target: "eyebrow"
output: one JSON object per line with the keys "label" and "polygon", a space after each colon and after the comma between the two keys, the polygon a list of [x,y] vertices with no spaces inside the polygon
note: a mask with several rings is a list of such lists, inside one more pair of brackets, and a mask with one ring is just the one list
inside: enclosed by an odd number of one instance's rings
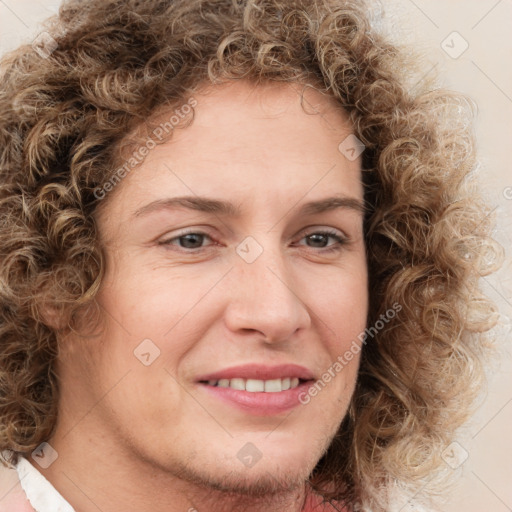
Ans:
{"label": "eyebrow", "polygon": [[[228,201],[211,198],[196,196],[182,196],[156,200],[136,210],[133,216],[138,217],[147,215],[156,211],[178,208],[185,208],[206,213],[236,217],[241,215],[241,210],[240,206]],[[364,203],[358,199],[351,197],[339,195],[305,203],[299,208],[299,214],[304,215],[313,215],[340,208],[352,210],[363,214],[367,211]]]}

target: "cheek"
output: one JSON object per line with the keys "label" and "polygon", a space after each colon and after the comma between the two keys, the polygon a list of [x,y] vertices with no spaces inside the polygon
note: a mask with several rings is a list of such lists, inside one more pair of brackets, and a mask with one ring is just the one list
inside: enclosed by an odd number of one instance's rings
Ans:
{"label": "cheek", "polygon": [[[328,357],[322,374],[314,389],[310,390],[309,396],[318,403],[323,402],[326,412],[325,421],[335,418],[337,422],[341,422],[350,401],[357,379],[361,348],[361,335],[366,327],[368,308],[368,297],[366,269],[362,266],[359,271],[346,274],[337,280],[332,280],[324,289],[322,293],[317,293],[317,303],[319,307],[317,311],[324,334],[324,348]],[[303,400],[308,400],[307,395]]]}
{"label": "cheek", "polygon": [[98,297],[101,304],[120,328],[124,328],[131,336],[136,338],[155,337],[161,340],[172,335],[172,331],[181,326],[184,320],[190,323],[191,318],[198,316],[202,310],[201,305],[202,299],[218,279],[217,273],[210,274],[198,272],[193,275],[182,276],[174,269],[154,269],[147,266],[125,265],[120,264],[118,274],[107,281]]}
{"label": "cheek", "polygon": [[352,272],[347,272],[323,281],[322,286],[309,284],[309,294],[311,298],[311,306],[318,317],[326,334],[325,339],[329,341],[329,350],[332,355],[338,354],[342,351],[365,330],[368,311],[368,294],[366,269],[362,267]]}
{"label": "cheek", "polygon": [[[180,390],[171,376],[179,377],[182,363],[206,334],[220,314],[221,301],[212,293],[208,293],[219,279],[216,273],[197,273],[195,277],[181,277],[176,275],[164,278],[159,272],[159,278],[155,278],[155,272],[147,272],[123,269],[124,279],[117,278],[113,285],[105,287],[100,297],[101,303],[105,310],[106,326],[102,339],[109,341],[101,347],[102,359],[98,366],[107,366],[106,371],[112,374],[112,369],[116,367],[116,375],[128,370],[136,377],[136,383],[130,402],[136,402],[138,395],[137,390],[151,393],[153,397],[164,390],[167,399]],[[178,397],[174,397],[178,403]]]}

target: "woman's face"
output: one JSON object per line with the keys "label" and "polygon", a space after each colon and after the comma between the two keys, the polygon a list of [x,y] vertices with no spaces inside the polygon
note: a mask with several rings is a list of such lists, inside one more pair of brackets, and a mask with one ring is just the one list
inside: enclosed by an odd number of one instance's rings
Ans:
{"label": "woman's face", "polygon": [[[312,90],[305,95],[306,114],[300,104],[300,86],[252,86],[242,81],[207,89],[208,94],[196,94],[195,120],[188,128],[176,130],[171,140],[150,150],[143,163],[127,175],[106,198],[97,222],[107,253],[106,275],[98,297],[105,323],[101,336],[80,342],[83,351],[64,353],[61,368],[62,385],[61,414],[70,427],[98,433],[93,443],[105,443],[118,458],[126,454],[126,464],[145,465],[191,481],[232,489],[271,486],[277,481],[290,488],[304,481],[328,446],[346,412],[355,384],[359,359],[354,343],[365,326],[368,299],[362,206],[363,196],[359,159],[348,158],[337,148],[352,131],[345,118],[328,100]],[[340,366],[335,364],[351,346],[354,357]],[[323,381],[312,394],[307,391],[317,378]],[[330,379],[321,378],[330,369]]]}

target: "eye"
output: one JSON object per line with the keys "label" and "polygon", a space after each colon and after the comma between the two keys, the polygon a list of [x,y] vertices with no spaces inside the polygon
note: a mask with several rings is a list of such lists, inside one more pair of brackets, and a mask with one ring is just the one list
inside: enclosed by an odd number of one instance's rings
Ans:
{"label": "eye", "polygon": [[347,241],[346,237],[342,235],[337,231],[325,229],[308,233],[300,239],[298,245],[305,245],[310,248],[325,249],[328,251],[332,251],[339,250]]}
{"label": "eye", "polygon": [[200,249],[205,247],[204,242],[208,239],[211,243],[212,241],[210,236],[204,233],[200,232],[191,231],[191,232],[182,233],[170,239],[164,240],[158,243],[161,245],[170,246],[176,246],[181,249]]}

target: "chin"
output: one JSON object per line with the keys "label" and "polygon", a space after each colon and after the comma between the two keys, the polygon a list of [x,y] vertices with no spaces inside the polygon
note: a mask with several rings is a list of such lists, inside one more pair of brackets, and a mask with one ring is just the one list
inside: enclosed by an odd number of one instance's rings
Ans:
{"label": "chin", "polygon": [[275,463],[271,465],[265,463],[261,460],[251,468],[245,468],[229,469],[225,467],[198,468],[190,467],[184,468],[180,475],[182,479],[206,489],[214,490],[226,495],[260,498],[282,494],[287,494],[302,487],[310,474],[310,469],[298,466],[277,467]]}
{"label": "chin", "polygon": [[[284,442],[277,434],[275,440],[262,438],[258,440],[237,442],[236,457],[230,460],[219,456],[215,458],[215,462],[208,467],[203,466],[195,472],[196,476],[202,475],[202,484],[223,492],[254,497],[289,492],[302,487],[310,475],[324,451],[327,447],[312,444],[311,441],[294,439],[293,442]],[[254,458],[245,467],[242,461],[247,453]],[[225,458],[226,448],[222,447],[222,454]]]}
{"label": "chin", "polygon": [[[233,499],[240,496],[262,499],[266,497],[283,495],[302,488],[323,453],[324,447],[306,440],[301,441],[285,439],[276,433],[274,440],[270,435],[266,440],[262,435],[259,439],[254,439],[255,435],[238,437],[222,445],[210,444],[198,447],[192,452],[184,453],[178,458],[170,454],[171,460],[163,461],[160,453],[160,462],[156,466],[184,482],[208,491],[215,491]],[[244,466],[243,460],[245,454],[251,454],[254,458]],[[145,459],[155,468],[155,459]],[[242,451],[250,443],[250,448]]]}

